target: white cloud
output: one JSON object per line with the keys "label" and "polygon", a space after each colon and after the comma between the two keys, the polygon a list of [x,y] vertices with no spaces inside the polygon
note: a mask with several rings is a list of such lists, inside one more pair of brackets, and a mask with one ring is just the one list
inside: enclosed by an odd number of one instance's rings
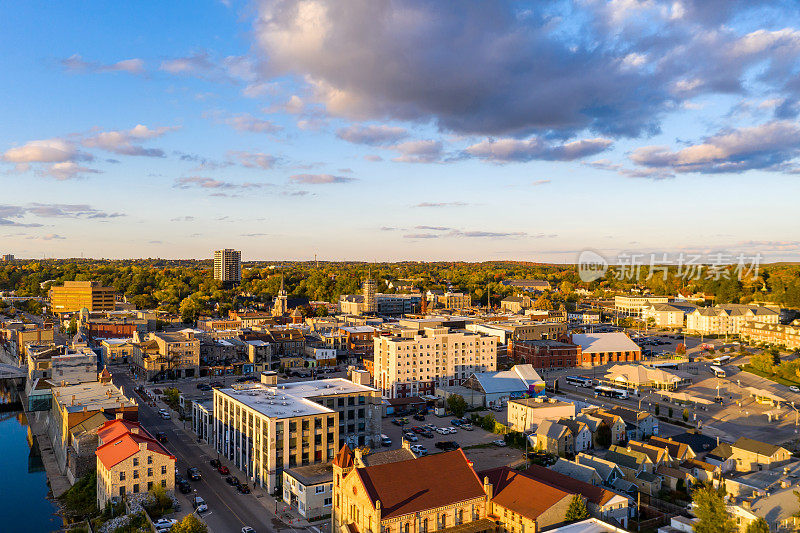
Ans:
{"label": "white cloud", "polygon": [[599,153],[609,148],[613,142],[609,139],[599,138],[579,140],[559,145],[553,145],[538,137],[525,140],[507,138],[495,140],[486,140],[468,147],[465,152],[471,156],[491,161],[496,163],[523,162],[534,160],[548,160],[569,161]]}
{"label": "white cloud", "polygon": [[96,134],[84,140],[82,145],[92,148],[97,148],[122,155],[160,157],[165,157],[162,149],[145,148],[139,145],[141,142],[160,137],[168,132],[177,130],[179,127],[162,127],[151,129],[144,125],[139,124],[130,130],[107,131]]}

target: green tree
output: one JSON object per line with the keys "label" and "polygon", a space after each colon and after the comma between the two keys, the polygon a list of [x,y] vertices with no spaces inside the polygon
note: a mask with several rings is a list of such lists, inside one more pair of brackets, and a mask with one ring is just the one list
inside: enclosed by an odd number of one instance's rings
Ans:
{"label": "green tree", "polygon": [[727,510],[725,502],[721,494],[711,486],[706,486],[693,491],[694,513],[698,519],[693,528],[696,533],[735,533],[739,530],[733,518]]}
{"label": "green tree", "polygon": [[612,434],[611,429],[607,424],[601,423],[598,427],[596,435],[597,443],[600,446],[606,448],[611,445]]}
{"label": "green tree", "polygon": [[189,514],[182,520],[173,526],[170,530],[171,533],[208,533],[208,527],[193,514]]}
{"label": "green tree", "polygon": [[745,533],[770,533],[769,527],[767,522],[763,518],[759,517],[757,519],[751,522],[747,525]]}
{"label": "green tree", "polygon": [[684,422],[688,422],[689,418],[689,412],[688,408],[685,408],[683,411],[682,415]]}
{"label": "green tree", "polygon": [[572,499],[566,512],[565,519],[566,522],[575,522],[586,519],[590,516],[585,504],[584,500],[579,494],[575,494]]}
{"label": "green tree", "polygon": [[457,394],[451,394],[447,399],[447,404],[448,408],[456,417],[461,418],[464,414],[467,408],[467,404],[465,400],[461,395]]}
{"label": "green tree", "polygon": [[77,332],[77,322],[75,317],[73,316],[70,321],[69,325],[66,330],[66,334],[71,337],[75,335]]}

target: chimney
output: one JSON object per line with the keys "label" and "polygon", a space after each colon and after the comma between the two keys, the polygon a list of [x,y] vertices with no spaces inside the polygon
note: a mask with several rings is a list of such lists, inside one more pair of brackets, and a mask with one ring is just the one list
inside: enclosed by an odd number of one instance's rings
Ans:
{"label": "chimney", "polygon": [[135,426],[134,426],[130,428],[130,433],[139,435],[139,427]]}
{"label": "chimney", "polygon": [[493,487],[489,480],[488,476],[485,476],[483,482],[484,491],[489,501],[493,499]]}
{"label": "chimney", "polygon": [[74,395],[72,395],[71,404],[73,407],[75,404],[76,396]]}
{"label": "chimney", "polygon": [[121,412],[116,412],[115,415],[115,419],[119,420],[123,419],[123,413]]}
{"label": "chimney", "polygon": [[147,447],[147,446],[146,442],[140,442],[139,445],[139,450],[142,451],[146,451]]}

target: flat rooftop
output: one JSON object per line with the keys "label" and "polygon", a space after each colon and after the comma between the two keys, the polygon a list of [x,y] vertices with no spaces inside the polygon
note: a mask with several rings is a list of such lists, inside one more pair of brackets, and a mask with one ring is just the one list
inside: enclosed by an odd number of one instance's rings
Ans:
{"label": "flat rooftop", "polygon": [[350,394],[366,392],[373,392],[377,390],[376,388],[358,384],[343,378],[330,378],[326,379],[280,383],[277,387],[269,387],[274,388],[280,393],[285,393],[304,398],[309,398],[341,394]]}
{"label": "flat rooftop", "polygon": [[76,412],[83,411],[85,406],[88,411],[126,407],[137,407],[136,402],[126,397],[121,390],[111,383],[90,382],[80,384],[53,388],[53,398],[66,408],[68,412]]}
{"label": "flat rooftop", "polygon": [[214,389],[218,393],[227,396],[258,412],[268,418],[281,419],[328,414],[336,412],[308,399],[287,393],[274,387],[257,384],[247,384],[249,385],[235,388]]}

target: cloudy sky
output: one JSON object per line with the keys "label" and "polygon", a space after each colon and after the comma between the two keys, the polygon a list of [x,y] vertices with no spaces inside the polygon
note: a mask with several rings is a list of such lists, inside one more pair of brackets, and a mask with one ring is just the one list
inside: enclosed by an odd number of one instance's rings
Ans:
{"label": "cloudy sky", "polygon": [[26,257],[209,257],[213,248],[239,247],[245,260],[259,259],[460,260],[510,259],[572,262],[584,248],[604,253],[707,251],[760,254],[774,260],[800,260],[800,229],[797,205],[800,179],[800,14],[794,3],[722,0],[582,0],[553,2],[349,0],[204,1],[191,2],[29,2],[0,4],[0,110],[0,252]]}

